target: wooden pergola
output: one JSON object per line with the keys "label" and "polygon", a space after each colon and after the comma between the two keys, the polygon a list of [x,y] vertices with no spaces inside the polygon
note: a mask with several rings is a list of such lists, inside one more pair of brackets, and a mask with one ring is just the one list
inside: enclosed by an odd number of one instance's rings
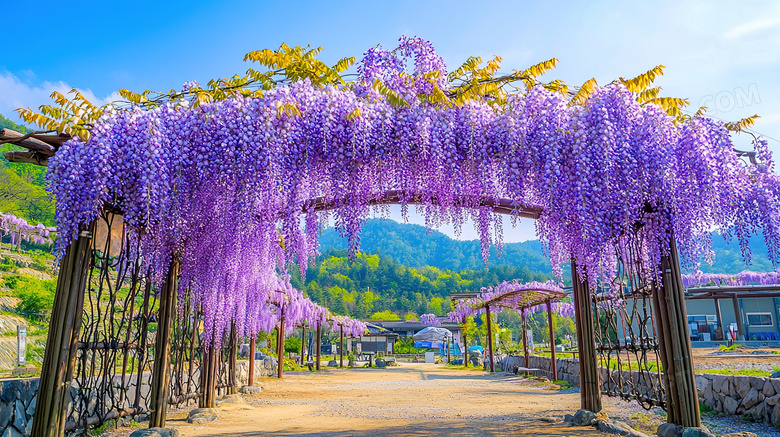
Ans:
{"label": "wooden pergola", "polygon": [[[33,435],[61,435],[65,427],[67,391],[73,378],[76,352],[81,324],[86,282],[93,251],[97,220],[84,228],[66,249],[60,262],[60,268],[36,405]],[[653,302],[659,317],[658,334],[667,390],[669,422],[686,426],[697,426],[701,424],[691,356],[691,344],[686,332],[686,313],[683,287],[676,244],[672,238],[668,255],[663,256],[658,266],[661,276],[658,287],[652,290]],[[601,411],[601,393],[596,364],[593,315],[594,301],[585,272],[572,261],[573,297],[575,307],[580,371],[582,408],[595,412]],[[151,385],[151,400],[148,409],[151,414],[150,426],[164,426],[167,412],[168,386],[171,362],[169,354],[172,321],[175,317],[179,263],[174,257],[160,291],[159,313],[161,318],[157,334]],[[0,144],[13,144],[26,150],[5,151],[4,157],[11,162],[44,165],[71,136],[50,131],[41,131],[24,134],[8,129],[0,129]],[[458,201],[465,207],[485,207],[496,213],[537,219],[543,211],[532,205],[518,205],[509,200],[463,198]],[[523,295],[515,309],[519,310],[546,303],[550,312],[552,301],[563,297],[563,293],[551,293],[547,290],[517,290]],[[402,191],[389,191],[376,195],[371,204],[422,203],[424,197],[421,193]],[[204,407],[212,404],[215,369],[209,368],[202,371],[209,382],[200,399]],[[305,204],[317,210],[335,209],[338,204],[320,199],[312,199]],[[490,315],[490,306],[501,306],[501,299],[494,298],[487,302],[486,312]],[[492,337],[489,348],[492,369]],[[211,357],[216,352],[208,349],[205,354]],[[341,337],[343,366],[343,331]],[[207,368],[211,361],[207,360],[203,363]],[[725,293],[733,299],[734,293]],[[552,332],[552,318],[550,314],[550,327]],[[133,413],[124,411],[116,415]]]}
{"label": "wooden pergola", "polygon": [[[567,297],[565,292],[539,288],[519,288],[496,296],[475,306],[475,309],[485,309],[487,321],[488,352],[491,372],[495,372],[492,331],[491,324],[491,308],[505,308],[517,310],[521,315],[523,328],[522,333],[525,362],[528,367],[530,353],[528,346],[526,309],[544,304],[547,308],[552,365],[552,376],[553,380],[557,379],[555,348],[554,325],[552,315],[552,302]],[[477,297],[478,293],[455,293],[450,296],[454,300]],[[469,350],[466,346],[466,356]]]}

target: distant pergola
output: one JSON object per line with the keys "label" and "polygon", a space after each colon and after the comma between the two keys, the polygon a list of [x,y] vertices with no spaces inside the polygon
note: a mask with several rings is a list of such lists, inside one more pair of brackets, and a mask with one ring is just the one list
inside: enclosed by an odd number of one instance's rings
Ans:
{"label": "distant pergola", "polygon": [[747,298],[759,298],[763,297],[772,298],[780,298],[780,285],[711,285],[688,288],[685,292],[685,300],[690,300],[713,299],[715,304],[717,323],[721,330],[724,330],[719,302],[720,299],[728,299],[732,301],[737,327],[739,339],[744,339],[746,334],[743,321],[740,313],[738,299]]}
{"label": "distant pergola", "polygon": [[[492,330],[490,322],[491,316],[491,308],[504,308],[516,310],[521,314],[523,327],[522,333],[524,353],[526,366],[528,366],[530,352],[528,348],[526,309],[545,304],[548,316],[549,334],[552,365],[552,380],[557,379],[554,328],[552,313],[552,302],[557,301],[567,296],[565,292],[539,288],[518,288],[495,296],[474,306],[476,310],[483,309],[486,314],[487,322],[488,352],[491,372],[495,372],[494,360]],[[482,293],[472,292],[465,293],[454,293],[450,295],[453,301],[480,297]],[[468,360],[468,347],[466,347],[464,363]]]}

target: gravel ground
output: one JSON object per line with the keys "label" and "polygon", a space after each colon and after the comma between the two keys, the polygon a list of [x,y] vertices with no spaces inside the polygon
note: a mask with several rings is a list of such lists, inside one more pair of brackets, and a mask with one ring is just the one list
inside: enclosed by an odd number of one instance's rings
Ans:
{"label": "gravel ground", "polygon": [[[505,374],[490,375],[481,371],[449,369],[439,365],[403,363],[400,367],[384,369],[330,369],[317,373],[302,372],[286,374],[284,379],[264,378],[260,382],[264,392],[246,397],[247,405],[223,408],[217,421],[201,425],[186,424],[186,412],[175,412],[167,424],[178,429],[180,437],[197,436],[358,436],[481,436],[530,435],[551,437],[605,435],[590,427],[570,427],[562,424],[563,415],[573,413],[580,407],[579,389],[564,390],[532,379],[524,379]],[[604,410],[610,418],[622,420],[650,435],[665,418],[660,409],[647,411],[637,403],[604,397]],[[741,431],[751,431],[763,437],[780,436],[780,432],[764,425],[744,421],[740,418],[703,415],[705,426],[718,434]],[[128,436],[131,430],[124,429],[109,435],[113,437]]]}

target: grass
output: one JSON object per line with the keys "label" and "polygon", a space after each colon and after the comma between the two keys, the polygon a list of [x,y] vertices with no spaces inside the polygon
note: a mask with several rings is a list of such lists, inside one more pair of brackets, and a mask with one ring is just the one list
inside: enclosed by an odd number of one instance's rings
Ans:
{"label": "grass", "polygon": [[562,380],[556,380],[552,382],[559,386],[561,390],[567,390],[573,387],[571,385],[569,382]]}
{"label": "grass", "polygon": [[451,364],[447,363],[440,367],[440,368],[445,369],[465,371],[477,371],[484,372],[484,369],[482,367],[478,366],[471,365],[467,367],[463,365],[459,365]]}
{"label": "grass", "polygon": [[736,351],[737,348],[743,347],[742,345],[735,343],[730,346],[720,345],[719,348],[721,352],[732,352]]}
{"label": "grass", "polygon": [[[700,371],[704,373],[727,375],[752,376],[759,377],[766,377],[770,376],[772,372],[767,371],[760,369],[751,368],[743,369],[725,368],[723,369],[704,369]],[[780,371],[780,367],[776,366],[773,366],[773,371]]]}

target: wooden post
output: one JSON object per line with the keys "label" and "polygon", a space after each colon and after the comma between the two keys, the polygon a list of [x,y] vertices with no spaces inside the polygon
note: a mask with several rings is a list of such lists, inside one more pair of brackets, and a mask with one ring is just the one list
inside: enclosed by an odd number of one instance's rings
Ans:
{"label": "wooden post", "polygon": [[464,348],[464,367],[468,367],[469,356],[468,353],[468,344],[466,330],[467,319],[465,316],[463,319],[463,323],[464,327],[462,333]]}
{"label": "wooden post", "polygon": [[255,334],[250,341],[250,357],[249,366],[248,385],[253,387],[254,371],[255,362],[256,346],[256,339],[257,335]]}
{"label": "wooden post", "polygon": [[201,384],[202,396],[200,397],[199,408],[215,408],[217,371],[219,354],[219,350],[216,349],[214,335],[212,335],[211,342],[205,350],[204,357],[201,368]]}
{"label": "wooden post", "polygon": [[[723,335],[723,338],[725,338],[725,333],[726,331],[724,326],[723,325],[721,312],[718,298],[714,298],[715,309],[716,311],[717,325]],[[713,339],[718,341],[717,334],[717,330]]]}
{"label": "wooden post", "polygon": [[93,233],[95,226],[94,221],[68,246],[60,263],[60,267],[42,368],[32,427],[32,435],[51,437],[64,435],[66,406],[76,355],[79,331],[81,326],[85,287],[91,262]]}
{"label": "wooden post", "polygon": [[342,324],[340,332],[340,367],[343,367],[343,355],[344,341],[344,337],[343,330],[344,328]]}
{"label": "wooden post", "polygon": [[593,307],[592,300],[587,279],[581,279],[577,271],[577,264],[572,260],[571,268],[572,272],[573,296],[576,314],[575,319],[577,331],[580,376],[581,408],[598,414],[602,409],[601,394],[595,347],[595,339],[593,323]]}
{"label": "wooden post", "polygon": [[237,331],[234,320],[231,324],[230,341],[228,350],[230,355],[228,358],[228,385],[227,394],[233,394],[237,393],[237,386],[236,377],[238,345]]}
{"label": "wooden post", "polygon": [[165,427],[167,411],[170,377],[170,351],[171,329],[175,315],[177,294],[177,286],[180,264],[178,258],[174,257],[170,263],[168,274],[160,290],[158,318],[158,325],[156,335],[154,362],[152,370],[152,378],[150,388],[150,403],[149,408],[151,413],[149,427]]}
{"label": "wooden post", "polygon": [[[523,347],[525,367],[530,368],[530,356],[528,348],[527,327],[527,316],[524,307],[521,312],[522,328],[522,333]],[[526,376],[530,373],[525,372]]]}
{"label": "wooden post", "polygon": [[701,427],[700,410],[692,360],[691,340],[688,332],[687,313],[684,298],[684,292],[675,239],[670,240],[669,255],[661,258],[662,285],[655,288],[654,303],[658,306],[657,311],[661,321],[656,325],[659,331],[660,355],[665,376],[665,387],[668,417],[667,422],[686,427]]}
{"label": "wooden post", "polygon": [[316,368],[319,372],[321,366],[320,362],[321,358],[321,322],[317,323],[316,346]]}
{"label": "wooden post", "polygon": [[493,350],[493,343],[491,323],[491,314],[489,306],[486,306],[487,336],[487,341],[489,353],[490,366],[489,367],[491,374],[495,371],[494,367]]}
{"label": "wooden post", "polygon": [[301,356],[300,361],[300,365],[303,366],[305,365],[305,341],[306,325],[304,324],[302,325],[301,342],[301,347],[300,352]]}
{"label": "wooden post", "polygon": [[743,322],[741,312],[739,308],[739,302],[736,293],[732,293],[732,300],[734,312],[738,330],[737,340],[744,341],[746,337],[745,336],[745,331]]}
{"label": "wooden post", "polygon": [[552,308],[551,301],[552,300],[548,300],[547,303],[548,322],[549,328],[549,332],[551,351],[551,363],[552,377],[553,381],[557,380],[557,369],[555,340],[554,327]]}
{"label": "wooden post", "polygon": [[278,367],[277,371],[278,375],[278,378],[283,378],[284,347],[284,312],[283,307],[281,311],[281,316],[278,329]]}

